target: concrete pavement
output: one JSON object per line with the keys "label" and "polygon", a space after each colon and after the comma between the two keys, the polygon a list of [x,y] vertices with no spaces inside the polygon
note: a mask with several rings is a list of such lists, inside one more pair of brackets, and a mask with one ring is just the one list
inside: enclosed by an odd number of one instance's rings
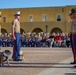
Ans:
{"label": "concrete pavement", "polygon": [[[24,57],[25,55],[25,59],[26,60],[17,62],[15,61],[10,61],[11,65],[9,68],[6,63],[4,67],[0,67],[0,75],[76,75],[76,68],[73,68],[74,65],[72,65],[69,63],[73,61],[73,60],[71,48],[21,48],[21,50],[23,50],[25,54]],[[3,47],[1,51],[6,50],[4,49],[8,49],[11,50],[12,53],[12,49],[11,47],[5,47],[7,48]],[[11,53],[10,60],[12,55]]]}

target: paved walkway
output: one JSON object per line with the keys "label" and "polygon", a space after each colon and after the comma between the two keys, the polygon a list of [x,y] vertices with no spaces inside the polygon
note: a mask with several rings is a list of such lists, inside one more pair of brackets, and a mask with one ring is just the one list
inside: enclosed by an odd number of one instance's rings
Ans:
{"label": "paved walkway", "polygon": [[[0,75],[76,75],[76,68],[72,67],[76,65],[71,65],[70,62],[73,61],[71,48],[21,48],[21,50],[23,50],[25,54],[25,56],[24,54],[25,59],[26,60],[17,62],[15,61],[10,61],[11,66],[9,68],[5,62],[5,66],[4,67],[0,67]],[[12,49],[13,48],[8,47],[10,48],[5,47],[7,48],[2,48],[1,52],[2,51],[6,49],[7,49],[11,50],[12,53]],[[11,53],[10,60],[12,55]]]}
{"label": "paved walkway", "polygon": [[58,63],[60,64],[54,65],[51,67],[47,69],[46,69],[40,73],[36,75],[76,75],[76,68],[72,67],[75,65],[70,65],[69,62],[70,62],[74,59],[72,58],[70,58],[64,61]]}

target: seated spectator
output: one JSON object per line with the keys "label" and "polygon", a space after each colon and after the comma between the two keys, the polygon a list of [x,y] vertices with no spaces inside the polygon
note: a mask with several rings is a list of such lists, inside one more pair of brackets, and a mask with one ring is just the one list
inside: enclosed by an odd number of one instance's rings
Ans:
{"label": "seated spectator", "polygon": [[65,33],[62,33],[61,36],[61,41],[62,39],[61,43],[61,47],[66,47],[66,38]]}
{"label": "seated spectator", "polygon": [[50,42],[50,47],[54,47],[54,41],[55,33],[53,33],[49,36]]}
{"label": "seated spectator", "polygon": [[[41,32],[37,34],[34,32],[32,33],[28,32],[25,34],[26,33],[21,34],[21,46],[24,47],[71,47],[70,42],[70,38],[68,34],[69,33],[56,33],[58,34],[54,33],[50,34],[49,33],[45,33]],[[3,34],[1,34],[0,37],[0,46],[6,47],[10,47],[13,46],[13,41],[14,43],[12,36],[12,35],[10,32],[9,34],[5,33]]]}
{"label": "seated spectator", "polygon": [[61,37],[59,33],[58,32],[54,38],[54,46],[57,47],[61,47]]}
{"label": "seated spectator", "polygon": [[66,47],[71,47],[70,36],[69,34],[66,34]]}

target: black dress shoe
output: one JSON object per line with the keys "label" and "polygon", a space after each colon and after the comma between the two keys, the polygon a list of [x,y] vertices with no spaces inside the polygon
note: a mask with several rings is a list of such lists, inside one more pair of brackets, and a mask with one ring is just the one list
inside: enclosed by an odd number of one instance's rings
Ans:
{"label": "black dress shoe", "polygon": [[76,64],[75,66],[72,67],[75,68],[76,68]]}
{"label": "black dress shoe", "polygon": [[22,61],[22,59],[16,59],[13,61]]}
{"label": "black dress shoe", "polygon": [[75,62],[71,62],[70,64],[76,64]]}

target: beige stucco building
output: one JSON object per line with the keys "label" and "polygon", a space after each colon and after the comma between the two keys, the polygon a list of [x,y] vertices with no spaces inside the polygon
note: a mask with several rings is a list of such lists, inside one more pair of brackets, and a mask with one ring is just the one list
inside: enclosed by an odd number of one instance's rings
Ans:
{"label": "beige stucco building", "polygon": [[0,20],[1,32],[4,33],[4,32],[11,33],[11,29],[12,21],[14,18],[14,14],[16,11],[20,11],[21,13],[20,21],[21,23],[21,33],[24,32],[26,33],[27,31],[32,32],[37,32],[35,33],[42,32],[50,32],[48,33],[57,32],[65,32],[69,33],[70,31],[70,27],[71,19],[69,17],[69,12],[71,8],[76,8],[76,5],[72,5],[74,6],[66,6],[52,7],[37,7],[31,8],[33,7],[29,8],[12,8],[4,9],[0,9]]}

